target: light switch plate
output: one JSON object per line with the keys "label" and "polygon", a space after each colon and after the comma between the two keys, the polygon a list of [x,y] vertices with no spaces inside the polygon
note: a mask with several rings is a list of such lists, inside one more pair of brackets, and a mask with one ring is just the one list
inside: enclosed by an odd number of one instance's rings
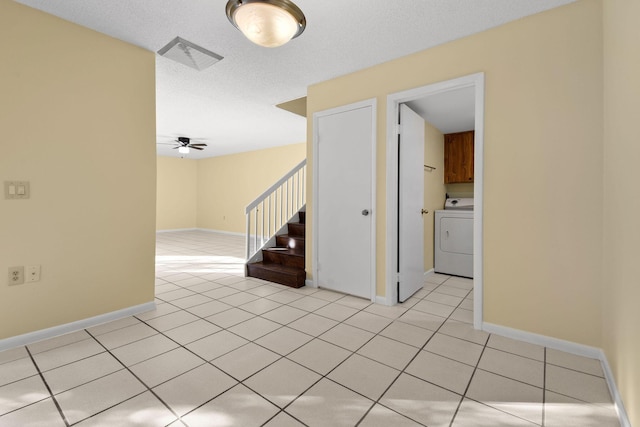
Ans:
{"label": "light switch plate", "polygon": [[30,199],[30,183],[27,181],[4,181],[5,199]]}

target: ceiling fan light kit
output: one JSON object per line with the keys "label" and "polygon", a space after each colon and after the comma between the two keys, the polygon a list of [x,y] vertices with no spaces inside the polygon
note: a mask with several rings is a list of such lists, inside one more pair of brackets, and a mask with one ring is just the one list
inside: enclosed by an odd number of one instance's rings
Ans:
{"label": "ceiling fan light kit", "polygon": [[188,154],[190,150],[189,151],[189,147],[185,146],[180,146],[182,147],[178,147],[178,152],[182,154]]}
{"label": "ceiling fan light kit", "polygon": [[282,45],[301,34],[306,26],[306,19],[302,11],[291,0],[229,0],[226,6],[226,14],[231,23],[237,28],[252,42],[264,47],[277,47]]}

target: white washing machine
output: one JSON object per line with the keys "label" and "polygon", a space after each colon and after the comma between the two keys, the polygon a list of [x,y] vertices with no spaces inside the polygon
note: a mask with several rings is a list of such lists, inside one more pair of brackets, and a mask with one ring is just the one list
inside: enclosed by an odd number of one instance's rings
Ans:
{"label": "white washing machine", "polygon": [[435,211],[434,266],[435,273],[440,273],[473,278],[473,199],[447,199],[445,203],[445,209]]}

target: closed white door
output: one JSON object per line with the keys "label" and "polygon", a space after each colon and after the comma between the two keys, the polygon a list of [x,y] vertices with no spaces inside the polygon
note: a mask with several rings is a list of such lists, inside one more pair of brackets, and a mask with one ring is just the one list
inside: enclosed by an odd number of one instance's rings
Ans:
{"label": "closed white door", "polygon": [[425,126],[424,119],[404,104],[400,104],[399,174],[399,210],[398,214],[399,222],[398,247],[399,256],[398,301],[403,302],[424,286],[424,223],[422,212],[424,205],[424,158]]}
{"label": "closed white door", "polygon": [[333,113],[317,113],[315,119],[315,163],[317,168],[316,183],[315,229],[314,236],[317,241],[316,282],[318,286],[370,299],[373,297],[372,250],[372,229],[373,225],[372,198],[373,125],[374,121],[374,110],[372,104]]}

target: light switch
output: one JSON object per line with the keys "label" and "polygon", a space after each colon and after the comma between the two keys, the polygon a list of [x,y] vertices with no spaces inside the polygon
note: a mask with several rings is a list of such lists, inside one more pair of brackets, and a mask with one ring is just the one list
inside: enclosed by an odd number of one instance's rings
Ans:
{"label": "light switch", "polygon": [[5,199],[29,199],[30,195],[30,183],[27,181],[4,181]]}
{"label": "light switch", "polygon": [[17,190],[17,194],[23,196],[26,194],[25,186],[23,185],[18,185]]}
{"label": "light switch", "polygon": [[8,194],[11,195],[15,195],[16,193],[16,189],[15,185],[11,184],[10,184],[8,188]]}

